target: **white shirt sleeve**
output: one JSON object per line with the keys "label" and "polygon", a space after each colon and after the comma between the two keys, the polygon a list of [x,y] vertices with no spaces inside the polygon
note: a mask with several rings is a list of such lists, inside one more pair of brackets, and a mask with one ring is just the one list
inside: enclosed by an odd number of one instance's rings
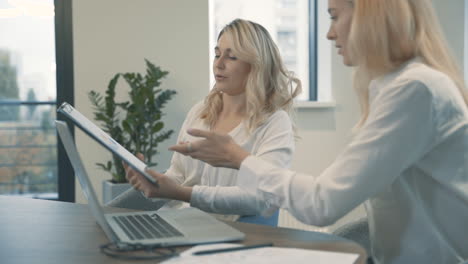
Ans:
{"label": "white shirt sleeve", "polygon": [[[253,215],[259,215],[268,216],[275,212],[278,208],[262,198],[255,195],[237,186],[193,186],[190,205],[210,212],[224,214]],[[256,136],[258,147],[253,155],[260,160],[265,162],[270,163],[282,168],[290,166],[294,149],[294,135],[290,119],[286,112],[279,111],[272,116]]]}
{"label": "white shirt sleeve", "polygon": [[196,207],[202,210],[209,212],[221,214],[246,215],[257,215],[261,214],[265,216],[268,216],[279,208],[274,206],[273,208],[263,201],[256,198],[257,197],[236,186],[209,186],[195,185],[192,190],[192,194],[190,202],[191,206]]}
{"label": "white shirt sleeve", "polygon": [[371,110],[367,121],[353,140],[329,167],[320,176],[315,177],[280,168],[257,157],[250,156],[243,161],[239,172],[238,185],[247,190],[261,199],[265,199],[272,204],[286,209],[301,221],[318,226],[330,225],[348,212],[392,183],[403,171],[407,169],[422,157],[429,149],[434,140],[435,131],[433,123],[432,95],[425,85],[417,81],[412,81],[388,87],[377,87],[382,89],[370,105]]}

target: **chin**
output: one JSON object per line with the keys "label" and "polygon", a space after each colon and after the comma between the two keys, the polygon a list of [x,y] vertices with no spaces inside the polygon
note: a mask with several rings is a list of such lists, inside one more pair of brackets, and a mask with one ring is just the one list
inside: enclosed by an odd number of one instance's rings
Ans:
{"label": "chin", "polygon": [[343,57],[343,64],[346,66],[351,67],[356,65],[349,59],[349,58]]}
{"label": "chin", "polygon": [[237,96],[242,94],[246,91],[235,91],[229,90],[231,91],[223,91],[223,93],[228,95],[231,96]]}
{"label": "chin", "polygon": [[237,96],[244,93],[246,91],[242,91],[230,89],[218,89],[218,91],[222,92],[224,94],[231,96]]}
{"label": "chin", "polygon": [[217,91],[222,93],[225,94],[232,96],[236,96],[241,94],[245,92],[245,89],[241,90],[242,89],[235,89],[231,87],[227,87],[222,85],[215,87]]}

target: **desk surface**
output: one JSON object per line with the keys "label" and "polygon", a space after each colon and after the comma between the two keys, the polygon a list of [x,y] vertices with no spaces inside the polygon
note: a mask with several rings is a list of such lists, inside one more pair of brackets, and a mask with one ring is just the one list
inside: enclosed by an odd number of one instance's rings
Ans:
{"label": "desk surface", "polygon": [[[131,263],[131,261],[119,260],[105,256],[99,252],[99,246],[108,242],[107,238],[95,221],[88,209],[87,205],[4,196],[0,196],[0,263]],[[273,242],[275,246],[325,250],[361,254],[357,263],[365,263],[366,255],[364,249],[357,244],[332,235],[285,228],[280,228],[244,223],[226,222],[246,234],[246,239],[241,243],[246,245],[267,242]],[[132,263],[149,263],[149,261],[135,261]],[[181,247],[181,251],[188,247]]]}

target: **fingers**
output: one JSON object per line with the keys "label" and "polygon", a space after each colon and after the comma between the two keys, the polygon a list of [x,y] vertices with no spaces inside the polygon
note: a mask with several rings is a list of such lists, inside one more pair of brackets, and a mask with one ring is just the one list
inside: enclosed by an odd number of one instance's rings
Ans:
{"label": "fingers", "polygon": [[138,159],[141,159],[139,160],[144,161],[144,157],[145,158],[143,154],[141,153],[137,153],[136,155]]}
{"label": "fingers", "polygon": [[141,177],[145,178],[142,176],[137,172],[130,168],[129,169],[127,173],[126,172],[126,177],[130,184],[131,183],[133,186],[133,183],[137,181]]}
{"label": "fingers", "polygon": [[189,153],[193,151],[192,146],[192,142],[188,142],[186,145],[186,151]]}
{"label": "fingers", "polygon": [[[188,155],[190,156],[195,152],[197,152],[202,145],[202,143],[206,140],[198,140],[193,142],[187,141],[179,141],[177,145],[174,145],[168,148],[168,150],[177,152],[184,155]],[[187,130],[187,133],[195,137],[199,137],[207,139],[211,138],[215,136],[215,133],[208,131],[197,129],[192,129],[192,128]]]}
{"label": "fingers", "polygon": [[141,181],[138,176],[134,174],[130,177],[128,177],[128,180],[129,182],[135,190],[142,191],[142,185]]}
{"label": "fingers", "polygon": [[183,151],[185,147],[181,145],[184,145],[182,144],[178,143],[180,144],[174,145],[169,147],[168,150],[177,152],[183,154],[185,154],[181,151]]}
{"label": "fingers", "polygon": [[135,186],[139,181],[140,180],[136,177],[129,177],[128,180],[131,185]]}
{"label": "fingers", "polygon": [[213,132],[197,129],[196,129],[191,128],[187,130],[187,132],[188,134],[196,137],[208,138],[213,136],[214,134]]}
{"label": "fingers", "polygon": [[155,171],[150,169],[146,169],[145,171],[149,174],[155,179],[159,181],[161,177],[165,176],[164,175]]}
{"label": "fingers", "polygon": [[125,173],[125,177],[127,180],[128,182],[129,180],[129,174],[128,176],[129,172],[129,169],[128,164],[127,164],[123,161],[122,160],[122,165],[124,169]]}
{"label": "fingers", "polygon": [[[122,161],[122,164],[126,173],[126,177],[129,182],[131,178],[134,178],[134,175],[138,173],[126,163],[127,162]],[[144,161],[144,155],[142,153],[138,153],[137,152],[136,157],[142,161]]]}
{"label": "fingers", "polygon": [[132,169],[130,168],[126,162],[122,161],[122,164],[125,172],[125,176],[127,179],[128,181],[129,179],[130,175],[131,177],[130,173],[132,173]]}
{"label": "fingers", "polygon": [[[123,165],[126,173],[126,177],[129,183],[132,185],[134,189],[145,193],[145,196],[147,196],[151,193],[150,189],[153,185],[151,182],[142,175],[136,171],[126,163],[122,162]],[[151,175],[151,176],[157,180],[162,175],[154,171],[148,169],[145,171]],[[137,152],[136,157],[141,160],[144,161],[144,156],[142,153],[138,153]]]}
{"label": "fingers", "polygon": [[176,145],[174,145],[168,148],[169,150],[174,151],[180,153],[184,155],[186,155],[192,151],[193,151],[193,145],[194,144],[190,143],[190,148],[189,146],[188,148],[189,144],[188,146],[189,143],[180,143]]}
{"label": "fingers", "polygon": [[[133,187],[133,188],[137,190],[146,192],[147,191],[149,187],[154,185],[145,177],[131,168],[129,168],[129,173],[126,175],[129,182]],[[157,180],[159,180],[160,174],[154,171],[150,170],[146,170],[146,172],[150,174],[151,176]]]}

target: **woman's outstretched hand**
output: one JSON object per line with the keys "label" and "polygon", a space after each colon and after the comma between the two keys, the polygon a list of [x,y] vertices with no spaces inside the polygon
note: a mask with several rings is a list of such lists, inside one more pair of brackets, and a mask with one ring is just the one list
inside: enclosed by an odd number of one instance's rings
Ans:
{"label": "woman's outstretched hand", "polygon": [[[192,191],[191,187],[185,187],[180,185],[175,182],[170,178],[165,175],[149,169],[145,170],[149,174],[157,181],[157,185],[153,183],[148,180],[142,175],[129,166],[124,161],[123,163],[126,173],[126,177],[129,182],[133,187],[135,189],[142,192],[146,198],[162,198],[173,199],[183,201],[190,202],[191,192]],[[140,153],[136,155],[140,160],[144,160],[144,156]]]}
{"label": "woman's outstretched hand", "polygon": [[175,151],[182,154],[205,162],[216,167],[224,167],[236,169],[239,169],[242,162],[250,153],[241,148],[229,135],[220,133],[195,129],[190,129],[186,132],[192,136],[204,138],[193,142],[181,142],[178,144],[170,147],[169,150]]}

